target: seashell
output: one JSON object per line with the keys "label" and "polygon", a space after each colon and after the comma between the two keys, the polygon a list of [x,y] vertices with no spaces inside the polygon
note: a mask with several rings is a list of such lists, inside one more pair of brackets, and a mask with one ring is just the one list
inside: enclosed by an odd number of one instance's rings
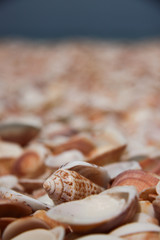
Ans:
{"label": "seashell", "polygon": [[8,225],[5,229],[3,233],[2,238],[4,240],[9,240],[22,233],[26,231],[38,228],[38,229],[42,228],[46,229],[50,229],[50,227],[42,220],[37,218],[31,217],[26,217],[24,218],[18,219]]}
{"label": "seashell", "polygon": [[54,156],[52,155],[51,157],[51,155],[47,157],[45,161],[45,165],[50,168],[56,170],[62,166],[63,165],[69,162],[76,161],[83,161],[85,160],[85,156],[79,151],[75,149],[71,150],[65,151],[60,154]]}
{"label": "seashell", "polygon": [[76,200],[84,198],[89,195],[99,193],[104,190],[103,188],[95,184],[88,179],[86,178],[74,171],[64,170],[59,169],[55,172],[44,182],[43,186],[49,196],[56,204],[64,202]]}
{"label": "seashell", "polygon": [[13,142],[20,144],[22,146],[26,145],[27,144],[39,134],[41,128],[41,124],[40,123],[36,121],[36,123],[31,123],[26,121],[18,120],[17,118],[17,120],[6,122],[8,121],[0,123],[0,138],[6,141]]}
{"label": "seashell", "polygon": [[156,218],[152,217],[149,215],[145,213],[141,212],[140,213],[136,213],[136,214],[133,219],[132,222],[148,223],[159,225],[158,220]]}
{"label": "seashell", "polygon": [[36,211],[33,215],[34,217],[42,220],[48,224],[48,225],[51,229],[56,227],[58,226],[62,226],[65,230],[66,228],[66,230],[70,228],[68,225],[64,224],[61,223],[55,220],[50,218],[50,217],[47,216],[46,211],[42,210],[40,210]]}
{"label": "seashell", "polygon": [[154,224],[148,223],[128,223],[130,224],[126,224],[112,231],[110,234],[114,236],[121,237],[124,239],[131,240],[142,240],[149,239],[158,240],[160,236],[160,227]]}
{"label": "seashell", "polygon": [[30,206],[33,211],[35,211],[41,209],[46,210],[50,208],[50,206],[39,201],[33,198],[17,192],[10,189],[4,187],[0,187],[0,197],[3,199],[7,199],[13,201],[19,202],[24,204],[25,205]]}
{"label": "seashell", "polygon": [[[52,198],[49,198],[48,194],[43,194],[43,195],[37,198],[37,200],[39,200],[41,202],[45,204],[50,205],[50,208],[54,206],[54,204],[53,200],[50,199]],[[45,193],[46,193],[46,192],[45,191]]]}
{"label": "seashell", "polygon": [[89,156],[88,157],[87,162],[101,166],[103,166],[107,164],[119,161],[121,156],[123,153],[126,147],[126,145],[122,145],[122,146],[101,147],[97,148],[91,152]]}
{"label": "seashell", "polygon": [[32,230],[24,232],[25,233],[22,233],[16,237],[12,238],[12,240],[29,240],[27,239],[33,240],[37,239],[44,240],[42,239],[49,240],[63,240],[64,238],[65,232],[63,228],[64,227],[57,227],[52,230],[38,229],[36,229]]}
{"label": "seashell", "polygon": [[142,170],[128,170],[124,172],[123,172],[116,177],[112,184],[112,187],[115,186],[131,185],[135,186],[138,192],[140,192],[144,190],[145,189],[155,186],[158,182],[158,178],[156,176]]}
{"label": "seashell", "polygon": [[145,189],[139,193],[139,198],[142,200],[147,200],[151,202],[154,200],[155,200],[155,199],[157,195],[156,191],[156,187],[154,187],[156,186]]}
{"label": "seashell", "polygon": [[137,190],[133,187],[124,186],[122,187],[115,187],[96,195],[92,195],[80,200],[73,201],[61,204],[50,209],[46,214],[51,218],[57,221],[70,225],[74,232],[82,233],[97,232],[107,232],[114,228],[127,222],[131,220],[137,212],[138,207]]}
{"label": "seashell", "polygon": [[140,164],[143,170],[148,171],[149,171],[158,175],[160,175],[160,157],[155,157],[157,158],[149,158],[145,159],[142,161],[140,161]]}
{"label": "seashell", "polygon": [[24,152],[15,162],[12,169],[13,169],[13,173],[14,173],[18,176],[33,177],[34,175],[34,177],[38,176],[43,173],[45,169],[43,163],[42,159],[40,157],[36,152],[32,151],[26,151],[28,152]]}
{"label": "seashell", "polygon": [[159,196],[160,194],[160,181],[159,181],[156,186],[156,192]]}
{"label": "seashell", "polygon": [[19,184],[23,186],[25,192],[30,193],[34,191],[35,190],[39,189],[43,187],[43,184],[44,180],[42,179],[34,179],[23,178],[19,179]]}
{"label": "seashell", "polygon": [[136,170],[141,169],[141,167],[139,163],[135,161],[125,161],[123,162],[113,163],[105,165],[103,167],[107,172],[109,177],[113,180],[116,177],[121,173],[128,170]]}
{"label": "seashell", "polygon": [[155,215],[159,221],[160,224],[160,196],[157,196],[156,198],[152,203],[155,213]]}
{"label": "seashell", "polygon": [[92,164],[91,164],[87,162],[77,161],[72,161],[74,162],[70,162],[62,166],[60,169],[67,170],[75,171],[76,172],[88,179],[95,183],[96,184],[102,187],[107,188],[108,185],[110,181],[110,179],[108,175],[108,172],[102,167]]}
{"label": "seashell", "polygon": [[118,237],[108,234],[91,234],[78,238],[74,239],[76,240],[122,240],[122,238]]}
{"label": "seashell", "polygon": [[152,203],[148,201],[139,201],[139,205],[140,207],[139,212],[144,213],[148,215],[153,218],[155,218],[155,213]]}
{"label": "seashell", "polygon": [[6,176],[1,176],[0,179],[0,187],[6,187],[11,189],[16,187],[18,184],[18,178],[16,176],[12,175],[4,175]]}
{"label": "seashell", "polygon": [[17,158],[23,153],[23,149],[17,144],[5,142],[4,141],[0,141],[0,175],[9,174],[10,174],[12,166],[16,158]]}
{"label": "seashell", "polygon": [[83,153],[84,155],[88,155],[95,147],[94,143],[88,138],[85,136],[76,136],[71,138],[66,142],[56,146],[47,145],[52,152],[56,155],[68,150],[76,149]]}
{"label": "seashell", "polygon": [[27,216],[31,214],[32,212],[32,208],[30,206],[26,205],[24,205],[24,203],[7,200],[0,200],[0,218],[8,217],[17,218]]}
{"label": "seashell", "polygon": [[0,233],[2,234],[6,227],[12,222],[16,220],[16,218],[8,217],[3,217],[5,218],[0,218]]}

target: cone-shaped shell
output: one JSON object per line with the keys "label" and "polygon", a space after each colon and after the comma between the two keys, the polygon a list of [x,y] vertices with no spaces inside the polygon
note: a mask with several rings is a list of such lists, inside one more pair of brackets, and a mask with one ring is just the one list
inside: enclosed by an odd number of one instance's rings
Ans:
{"label": "cone-shaped shell", "polygon": [[84,233],[93,232],[106,232],[110,230],[131,220],[134,216],[138,209],[138,204],[137,193],[136,188],[129,186],[117,187],[105,191],[100,194],[87,197],[85,199],[64,203],[54,207],[47,212],[48,216],[53,219],[70,225],[74,232]]}
{"label": "cone-shaped shell", "polygon": [[98,166],[94,164],[91,164],[87,162],[77,161],[72,161],[74,162],[70,162],[65,165],[61,167],[61,169],[65,169],[73,171],[75,171],[86,178],[90,180],[96,184],[102,187],[107,188],[109,181],[110,183],[110,177],[109,179],[108,172],[102,167]]}
{"label": "cone-shaped shell", "polygon": [[66,202],[69,201],[78,200],[90,195],[99,193],[104,190],[103,188],[95,184],[88,179],[86,178],[74,171],[64,170],[59,169],[46,180],[43,185],[44,188],[47,192],[50,198],[56,203]]}

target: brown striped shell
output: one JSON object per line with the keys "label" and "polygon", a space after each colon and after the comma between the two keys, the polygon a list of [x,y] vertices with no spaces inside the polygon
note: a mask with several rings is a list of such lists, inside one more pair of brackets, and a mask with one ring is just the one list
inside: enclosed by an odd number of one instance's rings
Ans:
{"label": "brown striped shell", "polygon": [[68,202],[69,201],[81,199],[86,197],[92,194],[97,194],[104,190],[103,188],[93,183],[93,182],[74,171],[67,170],[63,170],[59,169],[53,174],[44,182],[43,186],[47,192],[50,198],[56,203]]}

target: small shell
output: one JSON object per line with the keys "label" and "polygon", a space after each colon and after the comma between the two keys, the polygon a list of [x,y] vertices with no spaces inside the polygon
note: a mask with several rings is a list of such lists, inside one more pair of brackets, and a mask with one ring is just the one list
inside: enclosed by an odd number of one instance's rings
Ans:
{"label": "small shell", "polygon": [[143,190],[151,187],[156,185],[158,182],[158,178],[156,176],[142,170],[128,170],[124,172],[123,172],[117,176],[113,182],[112,186],[116,186],[131,185],[135,186],[138,192],[144,191]]}
{"label": "small shell", "polygon": [[143,170],[148,171],[149,171],[158,175],[160,175],[160,158],[158,157],[156,158],[150,158],[144,159],[144,160],[140,162],[140,164]]}
{"label": "small shell", "polygon": [[88,138],[84,136],[77,136],[70,138],[68,141],[59,145],[51,146],[48,145],[47,147],[49,147],[54,154],[59,154],[65,151],[73,149],[76,149],[83,153],[84,155],[88,155],[94,148],[95,150],[95,146],[93,142]]}
{"label": "small shell", "polygon": [[24,217],[26,218],[21,218],[16,220],[8,225],[4,231],[2,236],[3,240],[9,240],[18,235],[26,231],[38,228],[50,229],[50,228],[47,223],[46,223],[42,220],[37,218],[31,217]]}
{"label": "small shell", "polygon": [[47,192],[50,198],[56,203],[66,202],[69,201],[76,200],[84,198],[89,195],[99,193],[104,190],[104,189],[90,181],[90,180],[82,176],[76,172],[62,169],[58,170],[53,174],[45,181],[43,186]]}
{"label": "small shell", "polygon": [[75,149],[71,150],[65,151],[62,153],[54,156],[52,155],[48,156],[45,161],[45,165],[50,168],[56,170],[62,166],[63,165],[69,162],[76,161],[83,161],[85,158],[85,156],[79,151]]}
{"label": "small shell", "polygon": [[57,227],[51,230],[40,229],[36,229],[24,232],[17,236],[11,239],[14,240],[29,240],[27,239],[33,240],[37,239],[54,240],[63,240],[64,238],[65,232],[63,228],[64,227]]}
{"label": "small shell", "polygon": [[121,156],[123,153],[126,147],[126,145],[122,145],[122,146],[103,147],[100,147],[92,151],[89,156],[87,160],[87,162],[101,166],[103,166],[110,163],[119,161]]}
{"label": "small shell", "polygon": [[0,124],[0,137],[4,140],[17,143],[23,146],[27,144],[27,143],[38,135],[40,131],[40,124],[36,124],[24,122],[16,120],[17,121],[11,122],[5,122]]}
{"label": "small shell", "polygon": [[39,175],[42,174],[45,168],[44,167],[43,162],[39,155],[35,152],[33,151],[29,151],[28,149],[28,151],[22,154],[15,162],[13,166],[13,171],[17,176],[34,177]]}
{"label": "small shell", "polygon": [[124,225],[112,231],[110,234],[119,237],[126,237],[126,239],[142,240],[149,239],[158,240],[160,236],[160,227],[154,224],[148,223],[131,223]]}
{"label": "small shell", "polygon": [[8,199],[8,200],[20,202],[31,207],[33,211],[40,210],[38,209],[42,209],[46,210],[50,208],[50,206],[48,206],[48,205],[41,202],[33,198],[17,192],[10,189],[4,187],[0,187],[0,197],[3,199]]}
{"label": "small shell", "polygon": [[96,184],[102,187],[107,188],[110,181],[110,179],[108,175],[108,172],[102,167],[82,161],[75,161],[68,163],[60,168],[64,170],[68,169],[67,170],[75,171],[86,178],[90,180]]}

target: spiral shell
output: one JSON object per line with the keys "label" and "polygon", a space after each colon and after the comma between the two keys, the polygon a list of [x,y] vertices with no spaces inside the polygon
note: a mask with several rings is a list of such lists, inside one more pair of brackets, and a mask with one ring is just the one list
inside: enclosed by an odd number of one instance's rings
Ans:
{"label": "spiral shell", "polygon": [[92,194],[97,194],[104,190],[103,188],[93,183],[93,182],[74,171],[67,170],[63,170],[59,169],[46,180],[43,185],[44,188],[47,192],[49,196],[56,204],[80,199],[84,198]]}

